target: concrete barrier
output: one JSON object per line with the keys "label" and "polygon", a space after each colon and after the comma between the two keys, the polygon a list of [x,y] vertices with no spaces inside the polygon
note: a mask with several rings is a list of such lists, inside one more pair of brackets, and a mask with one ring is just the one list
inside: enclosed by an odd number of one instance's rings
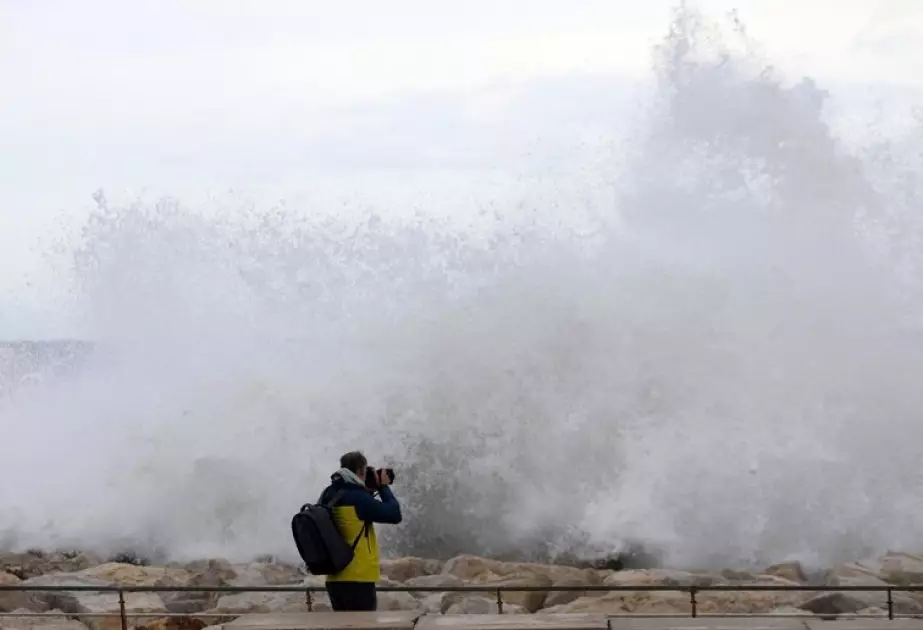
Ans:
{"label": "concrete barrier", "polygon": [[229,630],[413,630],[420,613],[407,611],[379,611],[375,612],[322,612],[300,613],[256,613],[244,615],[222,626]]}
{"label": "concrete barrier", "polygon": [[609,630],[605,614],[581,613],[539,614],[462,614],[428,615],[421,617],[416,624],[416,630]]}
{"label": "concrete barrier", "polygon": [[923,619],[895,619],[891,620],[886,619],[842,619],[829,621],[810,619],[806,620],[807,630],[923,630]]}
{"label": "concrete barrier", "polygon": [[[680,618],[641,618],[616,617],[608,619],[610,630],[809,630],[803,618]],[[827,626],[813,630],[840,630],[838,626]]]}
{"label": "concrete barrier", "polygon": [[923,619],[841,619],[828,621],[806,618],[650,618],[608,617],[603,613],[533,614],[472,614],[434,615],[408,611],[379,611],[371,612],[258,613],[244,615],[223,626],[228,630],[923,630]]}

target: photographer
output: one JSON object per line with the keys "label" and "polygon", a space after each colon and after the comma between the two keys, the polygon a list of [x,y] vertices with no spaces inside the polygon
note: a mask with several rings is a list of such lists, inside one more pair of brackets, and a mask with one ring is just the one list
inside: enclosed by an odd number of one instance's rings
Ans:
{"label": "photographer", "polygon": [[[342,493],[333,508],[333,516],[340,533],[349,544],[355,543],[354,558],[347,567],[338,573],[327,576],[326,587],[333,611],[374,611],[377,607],[377,595],[376,584],[380,579],[379,549],[373,523],[399,524],[402,519],[400,504],[391,491],[390,485],[393,480],[393,472],[388,469],[378,471],[368,466],[366,457],[359,451],[345,454],[340,459],[340,469],[331,476],[331,484],[322,493],[320,502],[325,503],[338,493]],[[376,490],[379,494],[380,501],[373,496]]]}

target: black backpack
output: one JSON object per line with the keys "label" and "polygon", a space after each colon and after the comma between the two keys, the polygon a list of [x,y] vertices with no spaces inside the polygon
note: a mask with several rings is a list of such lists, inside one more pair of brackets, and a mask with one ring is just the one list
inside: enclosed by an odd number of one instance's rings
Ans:
{"label": "black backpack", "polygon": [[316,575],[327,575],[337,573],[345,569],[354,558],[355,549],[362,535],[367,532],[368,526],[364,526],[351,546],[347,544],[336,525],[333,515],[333,508],[346,491],[341,489],[326,504],[305,504],[292,518],[292,529],[295,542],[300,555],[310,573]]}

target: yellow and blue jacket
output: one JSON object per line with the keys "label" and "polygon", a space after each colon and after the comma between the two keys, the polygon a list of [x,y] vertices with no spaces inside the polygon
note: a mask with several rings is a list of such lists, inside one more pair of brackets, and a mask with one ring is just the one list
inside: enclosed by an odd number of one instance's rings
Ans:
{"label": "yellow and blue jacket", "polygon": [[326,504],[338,491],[344,491],[333,507],[333,516],[340,533],[350,546],[356,541],[353,559],[347,567],[339,573],[328,575],[325,581],[348,582],[378,582],[380,578],[380,563],[379,548],[373,523],[399,524],[402,520],[400,505],[388,486],[382,486],[379,491],[380,500],[376,499],[371,491],[363,486],[347,482],[338,474],[333,474],[331,485],[326,488],[321,495],[319,503]]}

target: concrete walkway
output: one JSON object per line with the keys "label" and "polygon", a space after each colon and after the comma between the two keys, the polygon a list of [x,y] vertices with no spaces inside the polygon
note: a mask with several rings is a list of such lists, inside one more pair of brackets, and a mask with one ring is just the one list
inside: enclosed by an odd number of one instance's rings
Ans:
{"label": "concrete walkway", "polygon": [[644,618],[608,617],[603,614],[584,613],[566,614],[524,614],[484,615],[472,614],[450,615],[431,615],[406,611],[380,611],[364,613],[273,613],[244,615],[223,626],[228,630],[923,630],[923,619],[860,619],[827,621],[816,619],[790,618],[737,618],[731,619],[709,618]]}

